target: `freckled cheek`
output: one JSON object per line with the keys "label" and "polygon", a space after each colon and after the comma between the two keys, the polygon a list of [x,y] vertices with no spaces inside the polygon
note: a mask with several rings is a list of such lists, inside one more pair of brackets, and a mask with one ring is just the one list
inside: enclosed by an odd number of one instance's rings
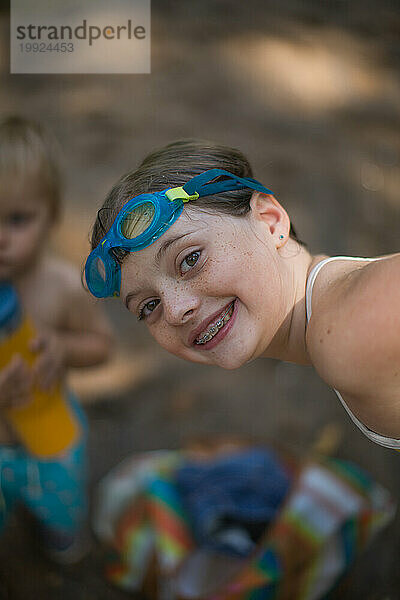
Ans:
{"label": "freckled cheek", "polygon": [[248,253],[244,253],[240,256],[234,257],[222,264],[218,265],[218,269],[216,272],[216,281],[219,281],[228,288],[231,287],[231,293],[235,293],[239,296],[246,297],[249,293],[258,288],[263,280],[263,273],[265,277],[265,273],[259,263],[255,263],[249,259]]}
{"label": "freckled cheek", "polygon": [[204,268],[193,281],[193,290],[200,293],[204,296],[211,295],[222,296],[234,294],[234,289],[243,278],[245,271],[243,267],[239,256],[236,260],[233,256],[219,258],[209,259]]}
{"label": "freckled cheek", "polygon": [[155,340],[158,344],[169,352],[176,353],[176,350],[182,345],[177,337],[176,332],[166,327],[162,326],[157,327],[156,325],[154,326],[149,326],[148,328],[150,333]]}

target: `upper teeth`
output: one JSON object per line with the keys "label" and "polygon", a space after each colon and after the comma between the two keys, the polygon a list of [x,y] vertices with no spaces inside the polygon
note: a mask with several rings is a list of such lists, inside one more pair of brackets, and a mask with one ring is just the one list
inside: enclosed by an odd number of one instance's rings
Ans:
{"label": "upper teeth", "polygon": [[213,338],[220,329],[228,322],[232,315],[233,311],[233,303],[231,303],[227,309],[222,313],[217,321],[213,324],[210,327],[205,334],[195,340],[195,344],[204,344]]}

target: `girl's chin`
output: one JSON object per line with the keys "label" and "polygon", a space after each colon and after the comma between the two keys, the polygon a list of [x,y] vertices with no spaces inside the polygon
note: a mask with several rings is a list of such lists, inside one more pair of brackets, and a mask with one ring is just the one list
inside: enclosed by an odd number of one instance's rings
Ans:
{"label": "girl's chin", "polygon": [[[224,353],[224,354],[209,352],[211,353],[196,353],[196,355],[189,358],[190,361],[202,364],[213,366],[218,366],[226,370],[234,370],[239,368],[251,360],[251,357],[245,356],[233,356],[232,354]],[[188,359],[187,357],[184,358]]]}

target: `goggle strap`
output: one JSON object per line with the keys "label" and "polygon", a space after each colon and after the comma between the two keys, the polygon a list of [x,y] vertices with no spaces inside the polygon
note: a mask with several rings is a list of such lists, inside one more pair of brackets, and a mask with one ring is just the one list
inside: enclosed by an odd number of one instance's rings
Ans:
{"label": "goggle strap", "polygon": [[[196,191],[200,197],[241,189],[250,188],[268,194],[273,194],[270,190],[266,188],[259,182],[251,178],[241,178],[230,173],[222,169],[211,169],[193,178],[183,186],[185,191],[190,195],[194,194]],[[229,179],[213,183],[208,183],[219,176],[225,176]]]}

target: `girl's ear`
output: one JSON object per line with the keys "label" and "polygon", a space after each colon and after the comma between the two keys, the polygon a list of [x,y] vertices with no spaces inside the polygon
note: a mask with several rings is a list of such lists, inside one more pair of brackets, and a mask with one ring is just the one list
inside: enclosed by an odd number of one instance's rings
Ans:
{"label": "girl's ear", "polygon": [[258,221],[260,221],[266,225],[269,229],[270,233],[274,239],[276,247],[278,248],[284,245],[287,241],[289,237],[290,227],[290,220],[287,213],[274,196],[259,192],[253,192],[250,202],[250,206],[253,217]]}

